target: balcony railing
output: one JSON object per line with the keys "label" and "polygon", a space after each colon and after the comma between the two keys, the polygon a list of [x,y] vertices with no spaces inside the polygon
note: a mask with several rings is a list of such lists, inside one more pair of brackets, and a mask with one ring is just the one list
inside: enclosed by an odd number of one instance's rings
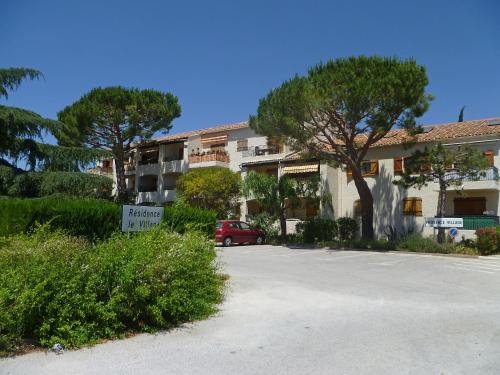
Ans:
{"label": "balcony railing", "polygon": [[213,153],[198,155],[189,155],[189,163],[193,163],[193,164],[197,163],[213,161],[217,161],[227,163],[229,163],[230,159],[228,154],[220,152],[215,152],[217,153]]}
{"label": "balcony railing", "polygon": [[272,155],[281,153],[281,149],[278,147],[271,147],[264,145],[260,145],[262,146],[253,146],[248,148],[248,150],[242,152],[242,156],[245,157],[261,156],[266,155]]}
{"label": "balcony railing", "polygon": [[[495,180],[495,181],[499,180],[499,175],[498,168],[497,168],[493,166],[487,169],[480,175],[479,175],[477,179],[463,178],[460,180],[465,181],[488,181]],[[445,174],[445,178],[446,180],[450,180],[459,179],[460,177],[459,173],[457,171],[451,170]]]}
{"label": "balcony railing", "polygon": [[481,228],[490,227],[494,227],[499,224],[499,217],[492,215],[457,215],[453,216],[447,216],[452,217],[463,218],[463,228],[460,229],[469,230],[476,230]]}

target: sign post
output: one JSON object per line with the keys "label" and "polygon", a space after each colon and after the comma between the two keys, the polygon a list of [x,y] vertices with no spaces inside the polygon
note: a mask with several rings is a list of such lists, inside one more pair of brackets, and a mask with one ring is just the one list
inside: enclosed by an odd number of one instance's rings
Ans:
{"label": "sign post", "polygon": [[145,206],[127,205],[123,205],[122,207],[121,228],[122,232],[133,232],[147,230],[156,225],[160,224],[161,220],[162,220],[164,208],[162,207]]}

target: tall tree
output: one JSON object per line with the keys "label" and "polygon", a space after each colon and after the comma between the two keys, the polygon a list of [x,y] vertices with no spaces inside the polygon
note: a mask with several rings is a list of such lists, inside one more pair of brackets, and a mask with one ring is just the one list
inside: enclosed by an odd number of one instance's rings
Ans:
{"label": "tall tree", "polygon": [[361,165],[367,154],[370,147],[383,138],[393,128],[403,128],[412,134],[419,130],[416,121],[428,108],[431,97],[425,91],[428,81],[425,68],[417,64],[413,59],[403,60],[392,58],[359,56],[328,61],[311,68],[306,76],[297,76],[287,81],[260,100],[256,116],[250,116],[250,126],[260,134],[281,137],[295,150],[307,152],[317,157],[329,160],[338,165],[349,168],[360,198],[362,214],[362,237],[369,239],[374,238],[373,221],[373,197],[369,187],[363,176]]}
{"label": "tall tree", "polygon": [[[286,239],[287,232],[286,225],[286,209],[297,207],[299,205],[297,184],[295,180],[285,175],[281,177],[250,171],[245,178],[243,182],[243,190],[244,196],[248,199],[255,199],[265,213],[269,214],[280,222],[280,229],[282,240]],[[298,189],[304,190],[303,185]]]}
{"label": "tall tree", "polygon": [[465,106],[463,106],[460,111],[459,115],[458,122],[463,122],[464,120],[464,114]]}
{"label": "tall tree", "polygon": [[191,206],[216,211],[219,219],[224,219],[234,213],[239,203],[241,184],[241,178],[239,174],[232,171],[227,168],[216,167],[210,168],[200,168],[192,169],[188,172],[180,176],[176,184],[178,196]]}
{"label": "tall tree", "polygon": [[[485,170],[489,164],[487,159],[478,149],[467,146],[460,147],[453,149],[446,147],[441,143],[437,143],[434,147],[415,151],[410,157],[404,158],[404,171],[400,179],[394,181],[394,184],[402,186],[406,188],[413,187],[421,188],[428,185],[428,183],[437,182],[439,187],[437,210],[436,217],[445,217],[446,197],[446,192],[450,187],[459,189],[464,181],[470,180],[472,181],[477,180],[485,174]],[[444,228],[439,228],[438,233],[438,242],[444,242],[445,236]]]}
{"label": "tall tree", "polygon": [[118,87],[95,88],[71,105],[67,107],[58,114],[59,119],[65,125],[54,134],[62,146],[86,146],[105,150],[111,152],[115,160],[117,183],[117,201],[125,201],[127,197],[124,169],[125,154],[130,150],[132,142],[151,138],[154,133],[160,131],[166,133],[172,127],[171,122],[181,114],[181,108],[175,95],[154,90],[142,90],[117,86]]}

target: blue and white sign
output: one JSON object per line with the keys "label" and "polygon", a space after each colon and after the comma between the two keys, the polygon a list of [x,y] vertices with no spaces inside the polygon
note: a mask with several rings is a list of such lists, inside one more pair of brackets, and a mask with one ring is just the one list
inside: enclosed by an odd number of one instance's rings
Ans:
{"label": "blue and white sign", "polygon": [[454,227],[449,229],[449,234],[451,238],[455,238],[458,234],[458,229]]}
{"label": "blue and white sign", "polygon": [[458,228],[462,228],[463,226],[463,218],[437,218],[434,217],[430,218],[425,218],[425,226],[427,227],[440,228],[451,228],[455,227]]}
{"label": "blue and white sign", "polygon": [[121,228],[122,232],[133,232],[146,230],[151,228],[151,227],[160,223],[163,215],[164,208],[162,207],[143,206],[129,205],[122,205],[122,223]]}

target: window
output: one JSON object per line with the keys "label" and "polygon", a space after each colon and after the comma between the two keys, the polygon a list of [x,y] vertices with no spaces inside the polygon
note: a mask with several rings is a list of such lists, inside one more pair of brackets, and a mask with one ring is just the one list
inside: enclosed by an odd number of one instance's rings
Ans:
{"label": "window", "polygon": [[243,222],[238,223],[240,224],[240,228],[244,230],[246,230],[250,229],[250,227],[247,223]]}
{"label": "window", "polygon": [[403,215],[408,216],[422,216],[422,199],[417,197],[409,197],[403,199]]}
{"label": "window", "polygon": [[484,152],[484,155],[488,162],[489,167],[494,166],[494,154],[492,150],[489,150]]}
{"label": "window", "polygon": [[230,228],[235,229],[240,229],[239,225],[237,224],[239,223],[234,222],[229,224]]}
{"label": "window", "polygon": [[402,157],[396,157],[393,159],[394,163],[394,175],[399,175],[403,174],[404,170],[404,158]]}
{"label": "window", "polygon": [[237,140],[237,151],[239,152],[244,151],[248,151],[248,140],[246,139],[240,139],[242,140]]}
{"label": "window", "polygon": [[[366,161],[362,161],[361,164],[361,172],[363,177],[372,176],[374,176],[378,174],[378,160],[368,160]],[[348,176],[352,176],[352,170],[347,165],[346,170],[346,172]]]}
{"label": "window", "polygon": [[362,176],[374,176],[378,174],[378,160],[370,160],[368,161],[362,161],[361,166]]}
{"label": "window", "polygon": [[221,229],[223,226],[223,222],[221,221],[217,221],[216,224],[216,229]]}
{"label": "window", "polygon": [[146,175],[141,177],[140,176],[139,185],[139,192],[153,192],[157,190],[157,183],[158,177],[155,175]]}

